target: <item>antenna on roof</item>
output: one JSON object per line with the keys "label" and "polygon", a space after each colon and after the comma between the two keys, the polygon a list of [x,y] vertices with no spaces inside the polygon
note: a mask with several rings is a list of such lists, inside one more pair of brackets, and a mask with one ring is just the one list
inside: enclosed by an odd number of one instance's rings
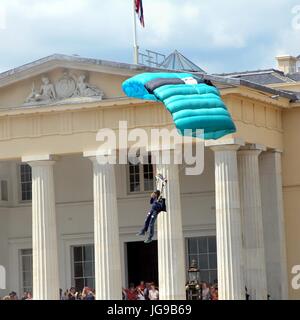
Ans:
{"label": "antenna on roof", "polygon": [[155,51],[149,50],[148,49],[143,53],[139,52],[139,64],[144,65],[151,67],[160,67],[160,66],[165,59],[167,57],[163,54]]}

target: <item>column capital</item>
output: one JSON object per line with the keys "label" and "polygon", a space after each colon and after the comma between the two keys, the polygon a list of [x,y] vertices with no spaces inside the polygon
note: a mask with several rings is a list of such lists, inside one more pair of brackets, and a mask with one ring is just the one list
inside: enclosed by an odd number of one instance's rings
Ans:
{"label": "column capital", "polygon": [[21,159],[23,163],[27,163],[31,166],[43,166],[54,165],[55,163],[58,159],[59,158],[48,154],[46,155],[41,155],[23,156]]}
{"label": "column capital", "polygon": [[284,150],[282,149],[274,148],[276,149],[269,149],[268,151],[271,153],[283,154]]}
{"label": "column capital", "polygon": [[245,142],[242,138],[234,137],[232,138],[216,140],[209,140],[205,141],[205,146],[208,147],[212,148],[219,147],[224,147],[234,145],[236,145],[240,147],[243,146],[245,146]]}
{"label": "column capital", "polygon": [[99,150],[95,150],[85,151],[83,153],[83,157],[88,158],[96,158],[98,156],[109,156],[113,155],[113,153],[117,150],[111,149],[97,149]]}
{"label": "column capital", "polygon": [[167,144],[165,145],[156,145],[148,146],[146,149],[147,152],[151,153],[151,158],[152,156],[153,161],[156,165],[161,164],[181,164],[182,162],[182,154],[181,149],[182,145],[178,144]]}
{"label": "column capital", "polygon": [[267,147],[265,145],[259,144],[252,144],[248,146],[248,149],[251,150],[260,150],[262,152],[267,150]]}
{"label": "column capital", "polygon": [[267,150],[266,146],[259,144],[251,144],[243,147],[238,151],[238,155],[241,156],[251,156],[256,155],[254,156],[259,156],[262,152]]}
{"label": "column capital", "polygon": [[238,144],[225,144],[223,145],[218,145],[212,146],[209,148],[215,152],[222,151],[237,151],[239,150],[241,146]]}
{"label": "column capital", "polygon": [[256,156],[258,157],[262,152],[262,150],[254,149],[240,149],[238,152],[238,156]]}
{"label": "column capital", "polygon": [[248,151],[255,150],[253,151],[258,150],[262,152],[262,151],[266,151],[267,149],[268,148],[264,145],[260,144],[248,144],[246,145],[241,147],[241,150],[250,150]]}
{"label": "column capital", "polygon": [[176,144],[170,144],[166,145],[155,145],[147,146],[146,149],[147,152],[156,152],[171,151],[175,151],[176,149]]}
{"label": "column capital", "polygon": [[109,163],[101,163],[100,158],[101,157],[113,157],[116,152],[116,150],[114,149],[98,149],[100,150],[85,151],[83,152],[83,156],[84,158],[88,158],[95,166],[97,164],[102,165],[106,165],[111,163],[107,162]]}

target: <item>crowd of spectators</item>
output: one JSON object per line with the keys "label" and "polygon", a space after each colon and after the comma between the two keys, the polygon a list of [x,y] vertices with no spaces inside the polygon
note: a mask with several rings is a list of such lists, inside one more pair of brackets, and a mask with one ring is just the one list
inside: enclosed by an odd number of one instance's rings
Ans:
{"label": "crowd of spectators", "polygon": [[84,287],[82,291],[77,291],[75,287],[72,287],[63,293],[61,289],[60,294],[61,300],[95,300],[95,290],[88,287]]}
{"label": "crowd of spectators", "polygon": [[[84,287],[82,291],[78,291],[73,287],[71,287],[71,288],[63,292],[62,288],[61,290],[60,288],[60,300],[95,300],[95,290],[92,289],[88,287]],[[12,291],[9,295],[5,296],[1,299],[0,297],[0,300],[32,300],[33,298],[32,293],[27,291],[19,298],[16,292]]]}
{"label": "crowd of spectators", "polygon": [[[128,288],[122,288],[122,300],[159,300],[159,290],[157,286],[152,282],[147,282],[141,281],[139,285],[135,286],[132,282]],[[95,290],[88,287],[84,287],[82,291],[78,291],[74,286],[69,289],[64,291],[60,289],[60,300],[95,300],[96,294]],[[207,283],[203,282],[200,286],[199,295],[199,300],[218,300],[218,289],[217,284],[211,285]],[[32,292],[26,292],[19,298],[16,292],[13,291],[6,296],[1,299],[0,300],[33,300]]]}
{"label": "crowd of spectators", "polygon": [[152,282],[147,282],[141,281],[139,285],[135,287],[135,286],[132,282],[129,287],[129,288],[125,289],[123,288],[122,292],[123,300],[159,300],[159,291],[157,286]]}
{"label": "crowd of spectators", "polygon": [[202,282],[201,300],[218,300],[218,288],[217,284],[211,285],[205,282],[203,284]]}

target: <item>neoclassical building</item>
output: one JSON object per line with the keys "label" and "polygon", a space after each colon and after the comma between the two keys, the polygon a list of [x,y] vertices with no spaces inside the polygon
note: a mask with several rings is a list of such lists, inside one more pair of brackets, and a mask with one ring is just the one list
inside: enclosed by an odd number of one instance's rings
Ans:
{"label": "neoclassical building", "polygon": [[[156,71],[156,68],[60,55],[53,55],[0,74],[0,263],[6,270],[6,289],[0,290],[0,296],[14,290],[20,295],[25,291],[33,291],[34,299],[59,299],[59,288],[90,286],[96,288],[97,299],[121,299],[121,288],[141,280],[158,282],[162,299],[184,299],[188,268],[192,260],[196,260],[199,267],[201,280],[212,283],[218,281],[220,299],[244,299],[246,286],[251,299],[275,299],[300,298],[300,292],[291,287],[291,270],[294,265],[300,265],[300,215],[300,173],[298,166],[300,159],[300,74],[297,70],[298,58],[288,56],[278,57],[278,69],[219,75],[203,74],[219,88],[237,126],[237,133],[216,141],[206,141],[204,173],[196,176],[186,176],[182,165],[132,165],[101,165],[94,159],[99,145],[95,138],[98,130],[104,128],[118,130],[119,121],[127,121],[129,129],[173,128],[172,118],[162,104],[126,98],[121,89],[122,81],[138,73]],[[159,216],[157,226],[157,240],[147,246],[136,234],[143,223],[148,208],[149,194],[154,188],[154,176],[156,172],[164,172],[169,182],[166,191],[168,212]]]}

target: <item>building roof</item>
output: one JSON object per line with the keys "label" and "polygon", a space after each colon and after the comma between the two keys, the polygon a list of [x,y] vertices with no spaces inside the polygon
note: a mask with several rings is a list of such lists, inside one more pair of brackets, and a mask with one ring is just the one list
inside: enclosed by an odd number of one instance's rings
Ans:
{"label": "building roof", "polygon": [[[114,72],[119,75],[121,71],[123,75],[130,76],[142,72],[178,72],[187,71],[189,70],[178,69],[166,69],[166,67],[157,68],[140,65],[114,62],[110,61],[57,54],[52,55],[24,65],[2,73],[0,73],[0,88],[21,80],[23,80],[35,75],[47,72],[55,68],[60,67],[75,68],[83,70],[103,71],[109,69],[116,69]],[[300,100],[296,93],[289,92],[282,90],[270,88],[260,81],[257,80],[259,76],[268,73],[272,73],[280,74],[280,77],[286,78],[280,71],[272,69],[268,70],[262,70],[251,72],[216,75],[210,75],[205,73],[200,67],[199,70],[189,72],[211,81],[220,89],[232,88],[242,86],[275,96],[283,97],[293,101]],[[248,80],[243,77],[248,75]],[[181,54],[177,52],[177,57],[181,55]],[[290,81],[294,82],[291,78]],[[255,77],[250,77],[255,75]]]}
{"label": "building roof", "polygon": [[26,64],[16,68],[0,73],[0,81],[5,78],[25,72],[39,67],[43,65],[55,66],[58,66],[62,64],[74,63],[78,64],[98,66],[109,67],[122,69],[133,70],[131,71],[148,70],[150,71],[154,69],[146,66],[132,64],[115,62],[111,61],[81,57],[76,55],[73,56],[61,54],[54,54],[49,56],[48,56]]}
{"label": "building roof", "polygon": [[176,70],[193,72],[197,72],[206,73],[206,72],[194,63],[179,52],[176,49],[175,51],[165,58],[165,60],[161,63],[160,67],[163,68]]}
{"label": "building roof", "polygon": [[291,79],[295,81],[300,81],[300,72],[296,73],[286,75]]}
{"label": "building roof", "polygon": [[239,78],[253,82],[258,84],[265,85],[281,83],[291,83],[295,81],[295,79],[294,79],[288,75],[286,75],[281,71],[274,69],[268,69],[264,70],[257,70],[253,71],[237,72],[233,73],[221,74],[219,75],[231,78]]}
{"label": "building roof", "polygon": [[268,87],[264,85],[247,80],[243,78],[235,78],[227,77],[216,75],[207,75],[209,74],[202,76],[206,79],[210,80],[214,83],[218,83],[218,82],[222,83],[222,85],[228,84],[228,86],[239,87],[237,86],[242,86],[269,94],[275,97],[278,96],[286,98],[290,100],[291,101],[296,101],[300,100],[300,93],[289,91],[278,89]]}

